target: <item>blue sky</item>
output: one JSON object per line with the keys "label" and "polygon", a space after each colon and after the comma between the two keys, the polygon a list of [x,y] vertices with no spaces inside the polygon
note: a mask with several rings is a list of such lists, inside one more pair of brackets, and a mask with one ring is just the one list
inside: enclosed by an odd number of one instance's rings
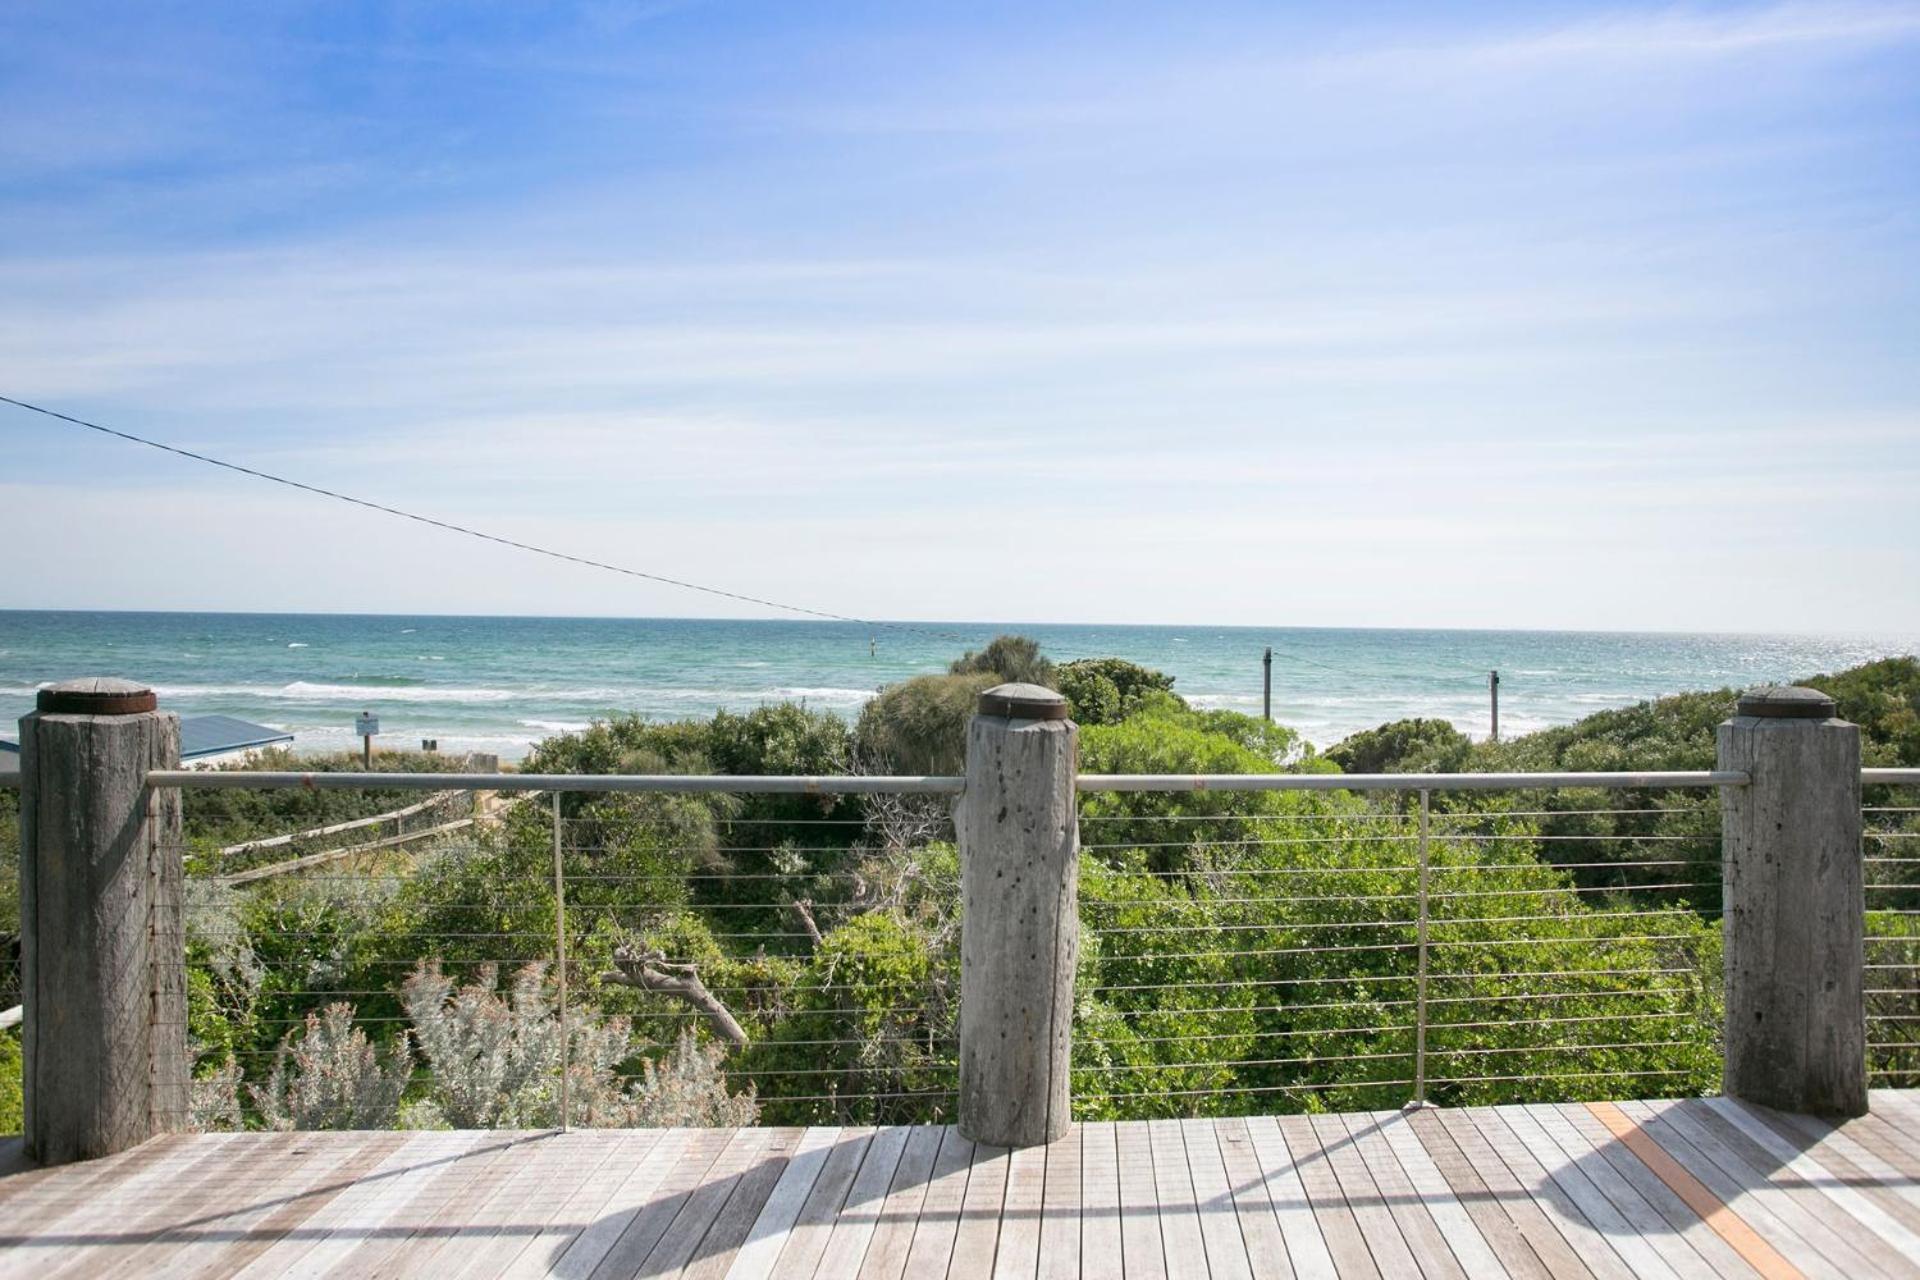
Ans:
{"label": "blue sky", "polygon": [[[0,26],[0,392],[514,537],[756,594],[866,617],[1291,624],[1920,631],[1920,4],[1666,5],[134,4],[10,4]],[[12,546],[0,606],[729,615],[722,602],[470,544],[88,436],[0,405],[0,497]]]}

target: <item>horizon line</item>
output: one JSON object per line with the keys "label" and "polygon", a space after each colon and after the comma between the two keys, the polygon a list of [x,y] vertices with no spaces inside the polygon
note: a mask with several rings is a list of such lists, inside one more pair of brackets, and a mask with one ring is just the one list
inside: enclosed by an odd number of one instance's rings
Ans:
{"label": "horizon line", "polygon": [[0,606],[0,614],[103,614],[129,616],[182,616],[433,619],[486,621],[507,620],[597,622],[756,624],[842,628],[900,628],[957,627],[983,630],[1032,628],[1197,629],[1265,632],[1416,632],[1451,634],[1594,635],[1619,636],[1902,639],[1920,646],[1920,630],[1802,630],[1676,629],[1516,626],[1445,627],[1402,625],[1362,625],[1186,622],[1074,622],[1030,620],[888,619],[849,620],[797,617],[737,617],[672,615],[498,613],[66,607]]}

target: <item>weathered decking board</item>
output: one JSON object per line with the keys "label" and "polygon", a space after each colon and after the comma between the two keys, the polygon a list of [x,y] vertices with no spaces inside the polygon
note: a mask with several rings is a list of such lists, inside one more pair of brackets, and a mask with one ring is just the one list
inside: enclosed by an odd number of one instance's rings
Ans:
{"label": "weathered decking board", "polygon": [[41,1170],[24,1159],[17,1139],[0,1139],[0,1278],[58,1276],[600,1277],[681,1276],[753,1280],[954,1277],[1224,1279],[1228,1277],[1666,1277],[1702,1280],[1802,1277],[1920,1277],[1920,1094],[1875,1092],[1873,1116],[1836,1125],[1719,1099],[1087,1124],[1051,1146],[1012,1152],[973,1144],[948,1127],[545,1132],[174,1135],[108,1160]]}

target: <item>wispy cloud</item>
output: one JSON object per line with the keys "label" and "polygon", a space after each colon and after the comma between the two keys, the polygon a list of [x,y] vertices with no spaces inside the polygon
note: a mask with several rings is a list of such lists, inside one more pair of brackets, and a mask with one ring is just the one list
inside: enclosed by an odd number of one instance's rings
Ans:
{"label": "wispy cloud", "polygon": [[[1377,18],[1289,8],[1197,17],[1119,4],[1099,24],[1042,7],[1001,15],[679,7],[631,25],[588,10],[438,11],[392,25],[269,13],[101,25],[84,4],[36,23],[0,17],[0,152],[17,178],[0,195],[0,382],[6,390],[319,481],[589,550],[605,546],[764,594],[829,599],[855,612],[1273,620],[1273,592],[1248,594],[1245,564],[1288,566],[1287,614],[1302,620],[1697,626],[1797,624],[1756,614],[1754,584],[1817,571],[1873,625],[1920,620],[1920,601],[1886,587],[1919,574],[1920,387],[1909,355],[1920,305],[1920,175],[1907,163],[1920,113],[1920,10],[1910,6],[1645,6]],[[193,530],[217,502],[321,540],[333,516],[161,460],[0,414],[18,528],[109,526],[33,548],[23,594],[90,579],[94,543],[126,531],[106,493]],[[603,589],[567,573],[501,583],[493,556],[385,533],[397,582],[449,562],[484,572],[436,576],[430,607],[599,610]],[[205,537],[193,603],[325,604],[354,590],[352,555],[255,600],[261,551]],[[1029,562],[1031,545],[1114,548],[1112,566],[1009,590],[998,565]],[[62,487],[81,458],[95,497]],[[99,577],[95,604],[138,588]],[[675,610],[644,593],[621,608]],[[355,527],[350,552],[384,545]]]}
{"label": "wispy cloud", "polygon": [[192,254],[0,264],[0,323],[16,388],[29,396],[153,390],[205,407],[276,409],[312,400],[317,383],[337,407],[387,405],[415,412],[438,403],[628,393],[707,387],[736,399],[775,395],[785,388],[1032,376],[1091,366],[1125,372],[1217,360],[1228,378],[1261,377],[1273,383],[1437,375],[1500,361],[1512,369],[1545,332],[1604,334],[1735,319],[1759,305],[1755,296],[1601,289],[1570,295],[1552,288],[1384,285],[1334,294],[1296,287],[1266,290],[1266,300],[1220,298],[1214,273],[1150,270],[1102,289],[1131,295],[1120,310],[1085,305],[1092,279],[967,261],[758,261],[605,265],[522,260],[502,269],[489,254],[398,254],[316,249],[287,254]]}
{"label": "wispy cloud", "polygon": [[1173,30],[1153,60],[1134,62],[1125,78],[1109,75],[1110,65],[1073,56],[1087,47],[1083,32],[1068,47],[1006,49],[1000,56],[892,83],[857,85],[820,103],[768,102],[764,110],[817,127],[858,132],[1059,136],[1148,123],[1194,125],[1236,133],[1251,126],[1269,129],[1328,122],[1329,107],[1344,111],[1349,129],[1388,104],[1444,86],[1469,87],[1482,97],[1516,85],[1538,91],[1544,72],[1558,77],[1558,94],[1641,70],[1736,68],[1759,57],[1814,59],[1911,44],[1920,37],[1920,11],[1914,5],[1785,4],[1708,12],[1673,6],[1632,6],[1554,22],[1538,18],[1461,33],[1455,23],[1413,21],[1417,34],[1377,28],[1324,49],[1289,28],[1238,34],[1231,42]]}
{"label": "wispy cloud", "polygon": [[1473,43],[1428,45],[1418,51],[1419,58],[1437,57],[1471,66],[1512,65],[1530,62],[1574,62],[1591,71],[1595,57],[1656,60],[1730,57],[1768,50],[1874,45],[1920,38],[1920,10],[1911,5],[1786,4],[1759,8],[1708,13],[1682,8],[1653,8],[1634,13],[1605,15],[1541,31]]}

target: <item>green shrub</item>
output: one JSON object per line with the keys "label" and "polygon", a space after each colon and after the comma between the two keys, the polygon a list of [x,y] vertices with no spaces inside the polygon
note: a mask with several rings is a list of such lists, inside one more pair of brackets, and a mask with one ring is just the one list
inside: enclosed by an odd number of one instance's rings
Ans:
{"label": "green shrub", "polygon": [[[1206,865],[1212,850],[1232,847],[1258,837],[1262,818],[1318,813],[1329,806],[1328,792],[1228,792],[1200,790],[1159,792],[1093,792],[1082,796],[1082,841],[1093,850],[1138,850],[1153,871],[1196,870]],[[1123,723],[1086,728],[1081,735],[1081,772],[1087,774],[1260,774],[1286,771],[1285,761],[1296,752],[1298,738],[1290,730],[1231,712],[1196,713],[1161,694]],[[1302,756],[1291,768],[1318,772],[1331,767]]]}
{"label": "green shrub", "polygon": [[1351,735],[1326,751],[1323,755],[1346,773],[1371,774],[1414,772],[1462,772],[1471,753],[1471,740],[1446,720],[1414,718],[1395,721]]}
{"label": "green shrub", "polygon": [[997,673],[919,676],[884,688],[862,709],[854,734],[861,763],[872,772],[949,775],[964,773],[966,729],[982,692],[1004,682]]}
{"label": "green shrub", "polygon": [[1042,655],[1038,641],[1025,636],[1006,634],[996,637],[981,651],[970,651],[950,664],[949,673],[956,675],[990,674],[998,677],[997,682],[1028,683],[1054,688],[1054,664]]}
{"label": "green shrub", "polygon": [[[1156,695],[1172,696],[1174,677],[1118,658],[1098,658],[1073,661],[1057,667],[1054,672],[1059,691],[1068,699],[1071,717],[1082,726],[1115,724],[1135,714],[1146,700]],[[1184,708],[1184,702],[1174,698]]]}
{"label": "green shrub", "polygon": [[741,1057],[740,1066],[757,1083],[763,1114],[769,1123],[794,1124],[830,1122],[888,1123],[935,1117],[948,1103],[933,1096],[956,1088],[950,1045],[955,1031],[952,1006],[958,993],[935,979],[938,965],[923,935],[885,914],[866,914],[828,932],[793,987],[792,1011]]}
{"label": "green shrub", "polygon": [[17,1031],[2,1031],[0,1035],[0,1134],[20,1134],[24,1127],[24,1106],[23,1059],[21,1043]]}

